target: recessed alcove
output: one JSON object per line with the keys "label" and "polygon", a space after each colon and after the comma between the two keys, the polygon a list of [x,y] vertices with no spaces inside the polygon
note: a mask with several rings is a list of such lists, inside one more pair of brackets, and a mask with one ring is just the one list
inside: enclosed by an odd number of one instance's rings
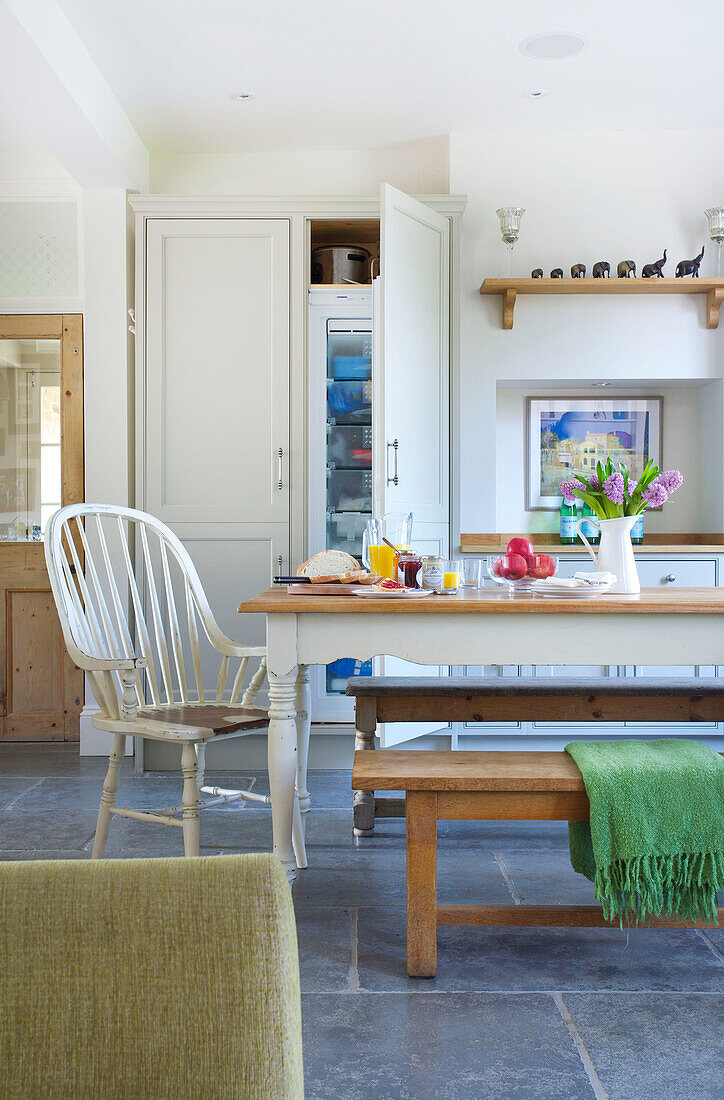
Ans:
{"label": "recessed alcove", "polygon": [[720,532],[724,525],[723,465],[724,445],[724,382],[720,379],[655,380],[627,380],[602,378],[589,381],[559,379],[554,381],[499,379],[496,385],[495,458],[496,470],[495,529],[501,531],[558,532],[559,518],[557,511],[526,511],[526,478],[527,430],[526,397],[571,397],[606,400],[618,396],[663,397],[663,468],[679,468],[685,476],[685,486],[661,510],[647,512],[646,529],[649,533]]}

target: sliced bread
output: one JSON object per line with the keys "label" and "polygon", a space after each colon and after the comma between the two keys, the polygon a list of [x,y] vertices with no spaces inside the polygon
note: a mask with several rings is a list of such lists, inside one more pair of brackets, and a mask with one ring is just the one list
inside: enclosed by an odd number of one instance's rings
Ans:
{"label": "sliced bread", "polygon": [[304,576],[312,578],[333,577],[359,571],[360,567],[359,562],[346,552],[335,550],[328,550],[316,554],[297,568],[297,576]]}

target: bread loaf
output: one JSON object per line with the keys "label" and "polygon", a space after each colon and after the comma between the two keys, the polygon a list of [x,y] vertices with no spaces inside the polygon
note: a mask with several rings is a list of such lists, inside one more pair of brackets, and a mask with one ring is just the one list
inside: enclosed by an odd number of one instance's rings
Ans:
{"label": "bread loaf", "polygon": [[328,550],[316,554],[311,558],[298,567],[296,575],[309,577],[312,581],[335,580],[341,576],[360,571],[360,563],[350,555],[342,551],[334,550]]}

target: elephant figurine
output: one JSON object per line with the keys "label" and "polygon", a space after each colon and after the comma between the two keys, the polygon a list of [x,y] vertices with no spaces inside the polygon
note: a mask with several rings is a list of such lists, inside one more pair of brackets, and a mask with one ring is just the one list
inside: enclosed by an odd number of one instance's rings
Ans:
{"label": "elephant figurine", "polygon": [[531,278],[536,279],[543,278],[543,268],[537,268],[531,271]]}
{"label": "elephant figurine", "polygon": [[585,278],[586,274],[586,268],[585,264],[578,263],[571,266],[571,278]]}
{"label": "elephant figurine", "polygon": [[593,278],[610,278],[610,263],[606,261],[599,261],[594,264],[592,271]]}
{"label": "elephant figurine", "polygon": [[663,267],[668,256],[665,248],[661,259],[653,263],[644,265],[641,274],[642,278],[659,278],[663,277]]}
{"label": "elephant figurine", "polygon": [[617,266],[617,274],[618,278],[636,278],[636,265],[634,260],[622,260]]}
{"label": "elephant figurine", "polygon": [[560,278],[561,279],[564,277],[562,268],[559,267],[551,270],[550,276],[552,279],[556,279]]}
{"label": "elephant figurine", "polygon": [[699,277],[699,270],[703,257],[705,249],[703,245],[701,251],[693,260],[683,260],[678,263],[676,268],[675,277],[680,278],[686,276]]}

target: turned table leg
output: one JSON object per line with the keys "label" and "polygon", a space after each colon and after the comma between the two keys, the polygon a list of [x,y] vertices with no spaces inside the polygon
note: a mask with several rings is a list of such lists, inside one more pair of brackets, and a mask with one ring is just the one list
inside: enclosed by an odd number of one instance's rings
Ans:
{"label": "turned table leg", "polygon": [[[375,698],[357,697],[355,707],[355,751],[375,750],[375,735],[377,723]],[[355,836],[370,836],[374,834],[375,814],[375,791],[355,790],[353,794],[353,831]]]}
{"label": "turned table leg", "polygon": [[432,977],[436,975],[437,959],[437,791],[408,791],[406,797],[406,871],[407,893],[407,972],[409,977]]}
{"label": "turned table leg", "polygon": [[[269,672],[269,701],[268,765],[272,806],[273,836],[273,850],[284,866],[290,880],[294,877],[297,865],[292,847],[292,828],[297,813],[295,788],[297,768],[296,690],[297,666],[282,676]],[[301,826],[299,821],[295,839],[300,849],[301,862],[306,864]]]}

